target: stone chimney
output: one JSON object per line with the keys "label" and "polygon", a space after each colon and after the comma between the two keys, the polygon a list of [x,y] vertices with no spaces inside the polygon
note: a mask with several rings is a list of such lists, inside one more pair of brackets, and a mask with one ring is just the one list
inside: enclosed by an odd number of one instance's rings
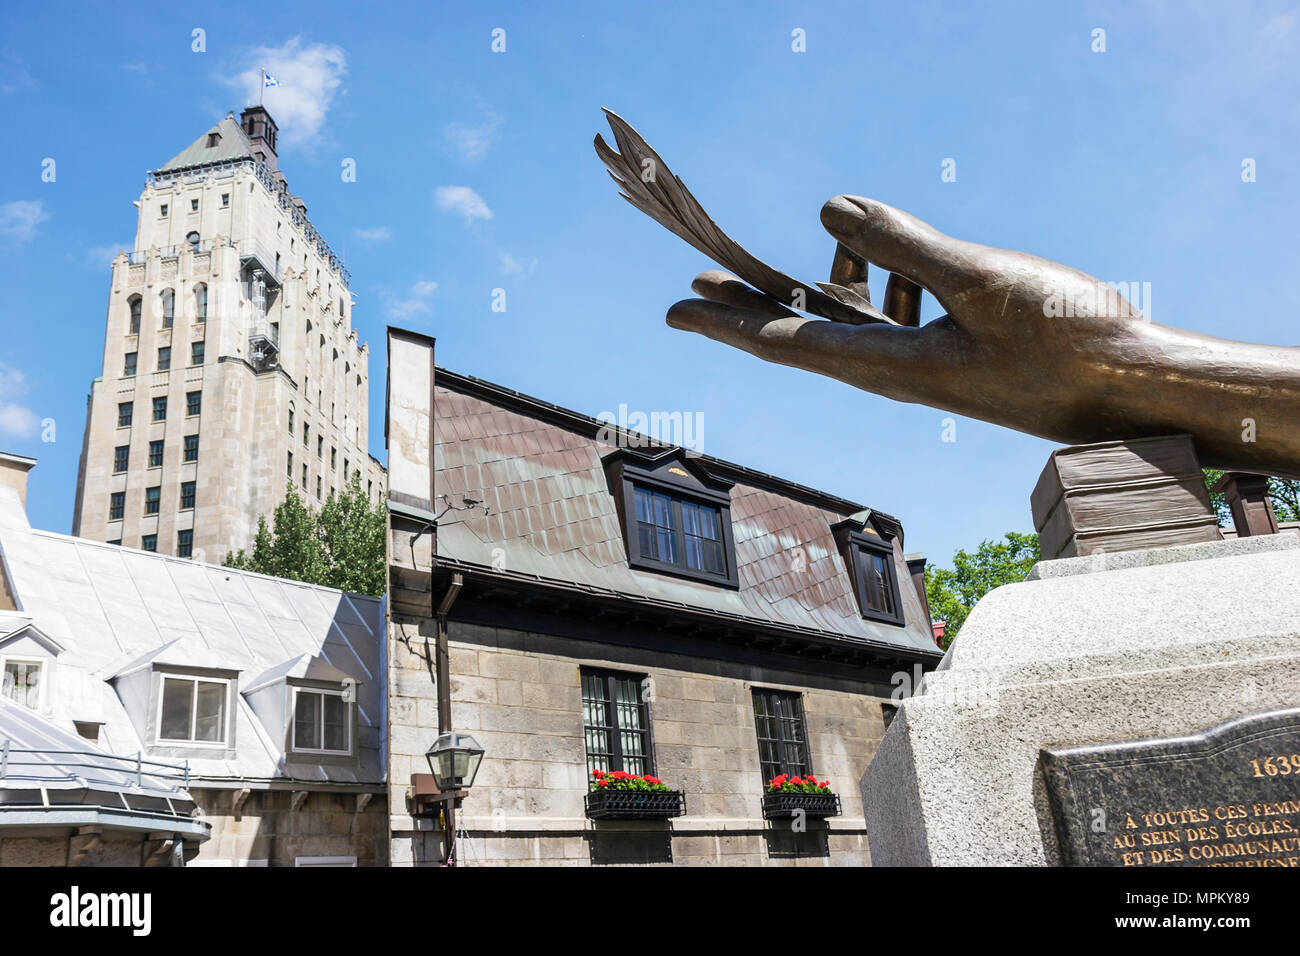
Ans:
{"label": "stone chimney", "polygon": [[278,129],[273,119],[265,107],[259,105],[246,108],[241,114],[240,125],[251,142],[254,155],[259,157],[269,170],[273,172],[278,171],[278,157],[276,144]]}
{"label": "stone chimney", "polygon": [[0,486],[14,488],[25,511],[26,508],[27,474],[36,463],[36,459],[11,453],[0,452]]}

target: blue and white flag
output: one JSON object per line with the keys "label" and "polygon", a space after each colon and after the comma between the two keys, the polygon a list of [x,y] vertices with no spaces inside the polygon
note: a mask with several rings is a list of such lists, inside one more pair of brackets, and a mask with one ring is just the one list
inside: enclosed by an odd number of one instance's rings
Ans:
{"label": "blue and white flag", "polygon": [[279,85],[278,79],[271,74],[263,71],[263,84],[264,88],[274,87]]}

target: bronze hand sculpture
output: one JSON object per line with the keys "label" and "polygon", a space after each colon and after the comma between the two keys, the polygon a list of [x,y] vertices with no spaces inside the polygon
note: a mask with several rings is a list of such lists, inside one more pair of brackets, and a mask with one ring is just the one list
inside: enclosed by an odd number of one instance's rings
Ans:
{"label": "bronze hand sculpture", "polygon": [[[1202,335],[1152,323],[1105,283],[1079,270],[1035,256],[958,240],[891,206],[858,196],[836,196],[821,209],[822,224],[839,243],[829,283],[804,284],[773,269],[749,254],[723,233],[646,142],[619,117],[606,111],[619,149],[617,153],[596,136],[596,150],[630,202],[740,277],[712,270],[698,276],[691,287],[702,299],[687,299],[670,307],[667,323],[743,349],[765,360],[811,370],[899,401],[924,404],[1064,443],[1085,443],[1181,433],[1192,434],[1203,465],[1300,479],[1300,348],[1258,345]],[[872,307],[865,290],[867,261],[891,272],[882,312]],[[919,327],[920,289],[930,292],[948,314]],[[824,318],[802,317],[786,305]]]}

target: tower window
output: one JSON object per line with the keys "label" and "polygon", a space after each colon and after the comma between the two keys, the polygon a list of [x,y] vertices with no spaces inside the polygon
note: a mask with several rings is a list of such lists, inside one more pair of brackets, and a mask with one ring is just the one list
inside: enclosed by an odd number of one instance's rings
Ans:
{"label": "tower window", "polygon": [[290,435],[294,435],[294,410],[291,406],[288,410],[288,430]]}
{"label": "tower window", "polygon": [[161,293],[161,301],[163,317],[162,326],[163,329],[169,329],[173,327],[174,321],[174,302],[175,296],[173,290],[167,289]]}
{"label": "tower window", "polygon": [[109,521],[121,520],[124,515],[125,492],[115,492],[110,494]]}
{"label": "tower window", "polygon": [[140,330],[142,309],[142,297],[138,296],[132,296],[129,300],[130,317],[129,334],[139,334]]}
{"label": "tower window", "polygon": [[187,417],[198,416],[201,411],[201,405],[202,393],[198,391],[187,393]]}
{"label": "tower window", "polygon": [[117,446],[114,451],[114,462],[113,469],[114,473],[121,473],[128,470],[129,462],[129,446],[124,445],[122,446]]}
{"label": "tower window", "polygon": [[191,212],[197,212],[199,208],[199,199],[191,199]]}
{"label": "tower window", "polygon": [[136,372],[138,353],[134,352],[125,353],[124,362],[124,377],[130,377],[135,376]]}
{"label": "tower window", "polygon": [[152,420],[156,422],[166,420],[167,406],[168,400],[166,396],[161,396],[152,398]]}
{"label": "tower window", "polygon": [[133,420],[133,402],[124,402],[118,404],[118,427],[127,427],[131,425]]}
{"label": "tower window", "polygon": [[196,488],[196,482],[190,481],[181,483],[180,498],[180,510],[191,510],[195,508]]}
{"label": "tower window", "polygon": [[170,368],[171,354],[171,350],[170,346],[158,348],[157,371],[168,371]]}
{"label": "tower window", "polygon": [[167,217],[169,209],[168,204],[164,203],[160,205],[160,217]]}
{"label": "tower window", "polygon": [[144,511],[145,515],[159,515],[161,498],[161,486],[153,486],[146,489]]}
{"label": "tower window", "polygon": [[164,443],[161,439],[149,443],[148,468],[161,467],[163,463]]}
{"label": "tower window", "polygon": [[222,207],[228,207],[229,203],[230,193],[223,193],[221,196],[221,203]]}
{"label": "tower window", "polygon": [[195,288],[195,293],[196,321],[200,323],[205,323],[207,318],[208,302],[208,290],[205,283],[199,283]]}
{"label": "tower window", "polygon": [[214,148],[220,144],[221,140],[221,134],[215,131],[208,134],[207,143],[207,148]]}
{"label": "tower window", "polygon": [[157,552],[157,534],[149,534],[142,536],[142,550],[150,552]]}
{"label": "tower window", "polygon": [[204,364],[205,350],[205,343],[201,341],[191,343],[191,366],[201,366]]}
{"label": "tower window", "polygon": [[287,454],[287,472],[286,476],[291,482],[293,474],[293,452],[289,451]]}
{"label": "tower window", "polygon": [[193,529],[178,530],[177,547],[177,556],[183,558],[188,558],[192,557],[193,551]]}
{"label": "tower window", "polygon": [[194,462],[198,460],[199,442],[199,438],[198,434],[193,434],[184,436],[184,445],[183,462]]}

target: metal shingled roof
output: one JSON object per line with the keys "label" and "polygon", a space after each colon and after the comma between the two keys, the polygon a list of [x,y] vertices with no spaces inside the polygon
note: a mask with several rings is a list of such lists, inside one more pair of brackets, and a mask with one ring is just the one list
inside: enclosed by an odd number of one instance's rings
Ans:
{"label": "metal shingled roof", "polygon": [[731,510],[740,588],[736,590],[630,568],[620,523],[601,459],[614,449],[579,431],[490,401],[473,381],[445,374],[435,389],[435,492],[457,502],[464,496],[483,501],[489,508],[450,512],[439,523],[437,545],[440,559],[468,563],[511,575],[553,581],[719,613],[743,619],[937,654],[929,622],[897,546],[895,560],[906,625],[896,628],[862,618],[850,578],[830,528],[853,512],[833,510],[738,479],[731,491]]}
{"label": "metal shingled roof", "polygon": [[58,655],[49,688],[52,698],[49,719],[71,734],[76,720],[102,721],[100,747],[115,754],[148,750],[109,679],[132,664],[187,663],[238,671],[241,686],[304,654],[357,679],[360,760],[354,765],[323,764],[295,757],[287,774],[280,748],[271,742],[241,695],[237,701],[234,757],[192,757],[189,762],[196,777],[264,779],[289,776],[338,783],[382,782],[386,773],[380,748],[386,676],[382,669],[383,607],[380,599],[28,528],[15,492],[0,487],[0,552],[24,616],[67,650]]}
{"label": "metal shingled roof", "polygon": [[[251,143],[233,115],[228,115],[156,171],[161,172],[252,157]],[[219,133],[219,143],[211,147],[207,145],[211,133]]]}

